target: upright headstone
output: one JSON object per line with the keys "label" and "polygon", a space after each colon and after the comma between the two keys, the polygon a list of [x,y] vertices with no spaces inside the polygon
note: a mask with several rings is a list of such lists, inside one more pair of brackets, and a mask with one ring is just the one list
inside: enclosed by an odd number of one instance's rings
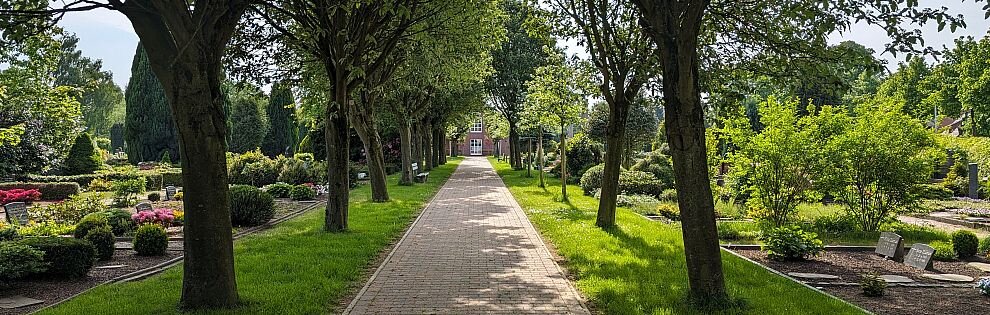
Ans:
{"label": "upright headstone", "polygon": [[174,186],[167,186],[165,189],[165,200],[167,201],[172,200],[177,191],[177,188]]}
{"label": "upright headstone", "polygon": [[876,248],[875,253],[900,262],[904,257],[903,238],[898,234],[890,232],[882,232],[878,241]]}
{"label": "upright headstone", "polygon": [[973,199],[979,199],[979,171],[978,173],[979,168],[977,163],[970,163],[969,166],[968,176],[969,178],[969,197]]}
{"label": "upright headstone", "polygon": [[135,210],[136,208],[137,212],[148,211],[153,211],[153,208],[151,204],[149,203],[144,202],[136,205]]}
{"label": "upright headstone", "polygon": [[923,270],[928,270],[932,268],[932,257],[935,251],[933,248],[925,244],[915,243],[904,258],[904,264]]}
{"label": "upright headstone", "polygon": [[12,202],[4,205],[7,221],[12,224],[19,225],[26,225],[29,219],[28,214],[28,209],[26,204],[22,202]]}

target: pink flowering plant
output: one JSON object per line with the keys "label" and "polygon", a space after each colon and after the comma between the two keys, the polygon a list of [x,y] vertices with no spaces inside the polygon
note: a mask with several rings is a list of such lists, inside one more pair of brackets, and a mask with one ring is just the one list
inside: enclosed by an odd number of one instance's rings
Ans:
{"label": "pink flowering plant", "polygon": [[139,225],[150,224],[156,224],[168,227],[172,225],[175,218],[175,214],[173,210],[168,208],[157,208],[150,211],[143,211],[133,214],[131,217],[134,222]]}

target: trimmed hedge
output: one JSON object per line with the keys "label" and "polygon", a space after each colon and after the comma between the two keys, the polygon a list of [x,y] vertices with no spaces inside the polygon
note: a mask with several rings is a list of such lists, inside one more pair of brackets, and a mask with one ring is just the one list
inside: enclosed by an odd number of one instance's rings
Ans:
{"label": "trimmed hedge", "polygon": [[52,276],[62,276],[76,278],[85,277],[93,266],[94,264],[96,253],[95,247],[87,241],[72,238],[52,237],[34,237],[30,238],[26,238],[17,242],[18,244],[27,245],[44,253],[44,262],[49,266],[44,274]]}
{"label": "trimmed hedge", "polygon": [[44,183],[74,182],[83,187],[87,187],[93,180],[97,179],[104,178],[104,175],[96,174],[89,174],[66,176],[59,176],[37,175],[30,174],[16,177],[17,180],[25,182]]}
{"label": "trimmed hedge", "polygon": [[0,183],[0,190],[21,189],[37,189],[42,195],[42,200],[53,201],[63,200],[80,193],[81,189],[79,184],[75,182],[54,182],[50,183],[40,182],[17,182],[13,183]]}
{"label": "trimmed hedge", "polygon": [[153,224],[146,224],[138,228],[133,240],[133,247],[138,256],[160,256],[165,255],[168,244],[167,234],[163,226]]}
{"label": "trimmed hedge", "polygon": [[45,270],[44,257],[44,253],[27,245],[18,244],[11,242],[0,242],[0,288],[7,282],[21,279],[34,274],[40,273]]}

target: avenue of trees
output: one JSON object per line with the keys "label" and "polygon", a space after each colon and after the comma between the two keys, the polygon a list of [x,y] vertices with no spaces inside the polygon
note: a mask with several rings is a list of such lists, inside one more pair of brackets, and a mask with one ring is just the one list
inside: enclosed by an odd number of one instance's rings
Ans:
{"label": "avenue of trees", "polygon": [[[545,0],[535,3],[512,0],[354,0],[331,2],[308,0],[200,0],[189,2],[154,2],[145,0],[72,2],[66,6],[38,0],[0,0],[2,33],[0,91],[0,158],[14,163],[0,165],[0,175],[50,170],[56,162],[31,160],[37,156],[64,156],[81,129],[111,133],[114,123],[125,120],[124,133],[132,162],[159,160],[165,151],[181,160],[185,211],[183,281],[181,303],[182,309],[231,308],[239,303],[234,271],[226,153],[259,148],[270,155],[305,149],[328,161],[325,231],[347,231],[352,134],[360,141],[372,188],[372,201],[388,201],[383,132],[399,134],[402,184],[412,184],[414,163],[423,172],[446,162],[445,140],[455,138],[457,128],[486,110],[501,117],[498,132],[509,139],[512,166],[523,168],[520,134],[529,107],[540,111],[538,137],[542,142],[544,125],[560,133],[561,148],[566,148],[565,122],[587,110],[587,96],[601,99],[596,129],[605,146],[604,169],[596,225],[604,229],[614,228],[620,169],[634,146],[645,145],[647,137],[635,136],[630,117],[649,117],[653,104],[663,104],[663,132],[672,158],[692,300],[712,304],[727,300],[717,236],[706,130],[747,99],[731,89],[738,82],[807,77],[823,79],[785,87],[803,99],[831,102],[851,94],[832,91],[868,90],[878,82],[869,64],[844,63],[846,49],[828,47],[826,38],[859,22],[883,27],[891,37],[887,52],[921,55],[939,53],[923,44],[920,33],[901,25],[934,23],[954,30],[965,22],[941,9],[922,9],[916,1],[796,1],[714,2],[707,0],[606,1]],[[135,59],[131,81],[122,97],[105,84],[82,94],[57,79],[60,50],[72,46],[69,38],[60,46],[54,24],[63,14],[100,8],[120,12],[131,22],[142,44]],[[958,100],[960,112],[973,109],[974,134],[982,134],[986,85],[986,40],[962,44],[943,64],[911,74],[902,69],[907,78],[942,76],[937,82],[960,81],[961,85],[930,88],[923,98],[911,91],[890,93],[914,100],[939,97]],[[572,61],[560,55],[553,38],[572,39],[588,52],[586,60]],[[834,87],[834,69],[821,69],[820,63],[848,65],[857,71],[855,85]],[[124,98],[127,114],[115,120],[87,122],[84,113],[113,117]],[[89,82],[107,82],[105,73],[88,70]],[[276,82],[267,101],[258,86]],[[560,154],[563,177],[567,175],[567,154]],[[169,138],[151,142],[142,132]],[[929,110],[908,110],[919,117]],[[78,61],[98,69],[98,62]],[[794,107],[814,108],[814,101]]]}

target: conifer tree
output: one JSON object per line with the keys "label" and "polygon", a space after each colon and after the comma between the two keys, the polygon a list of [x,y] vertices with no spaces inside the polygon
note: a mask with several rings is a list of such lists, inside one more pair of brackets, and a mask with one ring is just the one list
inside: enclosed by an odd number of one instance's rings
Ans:
{"label": "conifer tree", "polygon": [[291,106],[294,102],[293,94],[289,86],[282,84],[278,84],[273,87],[266,109],[269,125],[269,130],[266,135],[262,147],[262,151],[267,155],[272,157],[282,154],[289,156],[293,153],[291,149],[294,143],[296,125],[293,116],[294,110]]}
{"label": "conifer tree", "polygon": [[132,74],[125,92],[126,104],[125,137],[129,162],[134,163],[145,161],[158,161],[167,150],[172,157],[179,157],[177,133],[170,108],[167,101],[163,87],[151,69],[148,58],[143,46],[139,43],[132,66]]}
{"label": "conifer tree", "polygon": [[88,133],[84,132],[77,136],[74,143],[70,149],[69,154],[65,162],[65,172],[69,175],[76,175],[92,173],[99,169],[102,164],[102,158],[96,149],[93,141]]}

